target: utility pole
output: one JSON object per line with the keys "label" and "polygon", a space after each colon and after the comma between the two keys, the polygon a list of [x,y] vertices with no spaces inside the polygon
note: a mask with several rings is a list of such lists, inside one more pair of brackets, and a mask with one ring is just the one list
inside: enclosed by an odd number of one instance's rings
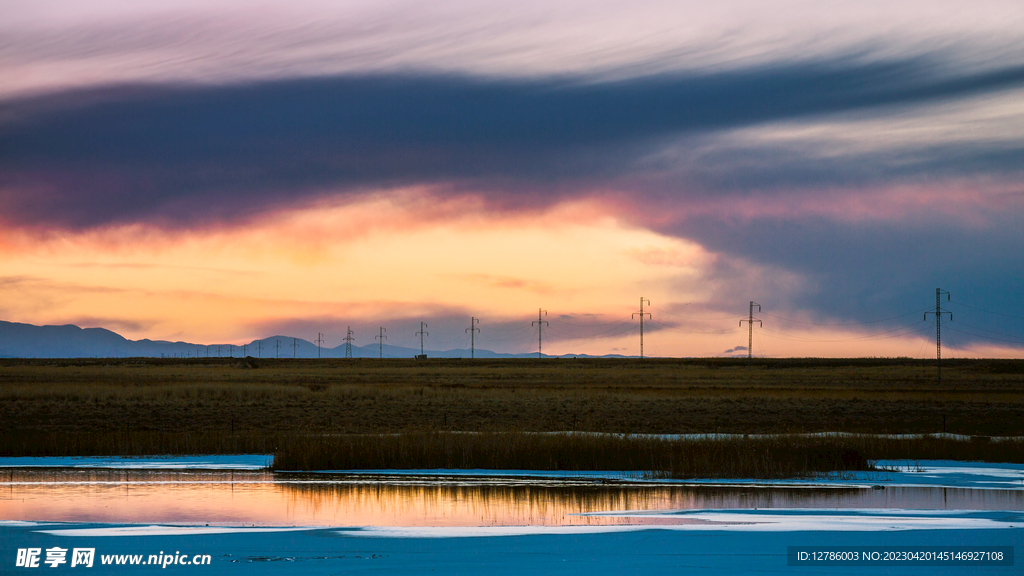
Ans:
{"label": "utility pole", "polygon": [[644,319],[645,313],[649,317],[652,315],[643,311],[644,302],[646,301],[648,305],[650,305],[650,301],[642,297],[640,299],[640,311],[637,313],[633,313],[632,317],[639,315],[640,319],[640,353],[641,361],[644,357],[643,344],[643,333]]}
{"label": "utility pole", "polygon": [[479,324],[479,320],[474,317],[471,317],[471,326],[464,331],[469,332],[471,336],[471,358],[475,358],[475,333],[481,330],[475,326]]}
{"label": "utility pole", "polygon": [[322,333],[318,333],[318,337],[316,341],[314,342],[317,344],[318,348],[318,359],[321,358],[321,350],[323,342],[323,338],[322,340],[323,335]]}
{"label": "utility pole", "polygon": [[428,327],[427,323],[420,322],[421,325],[420,330],[415,334],[420,336],[421,344],[421,353],[420,357],[425,358],[426,356],[424,350],[424,336],[429,336],[429,333],[424,330]]}
{"label": "utility pole", "polygon": [[924,320],[928,319],[926,314],[931,313],[935,315],[936,323],[936,347],[937,371],[938,383],[941,384],[941,316],[948,313],[952,322],[952,313],[941,308],[941,294],[947,295],[947,301],[950,301],[950,293],[939,288],[936,288],[936,302],[934,312],[924,312]]}
{"label": "utility pole", "polygon": [[247,357],[247,350],[248,344],[244,344],[243,347],[243,358]]}
{"label": "utility pole", "polygon": [[263,357],[261,356],[263,347],[263,343],[262,341],[258,341],[258,358],[259,358]]}
{"label": "utility pole", "polygon": [[536,324],[538,327],[538,358],[542,358],[542,331],[543,325],[550,325],[547,321],[542,321],[542,315],[547,315],[547,311],[539,308],[538,317],[538,321],[531,322],[531,327]]}
{"label": "utility pole", "polygon": [[379,349],[380,359],[384,358],[383,357],[383,341],[388,337],[383,333],[387,331],[384,327],[380,327],[380,334],[374,338],[379,340]]}
{"label": "utility pole", "polygon": [[[747,320],[748,324],[748,360],[752,360],[752,325],[754,321],[758,321],[759,326],[763,326],[762,320],[753,318],[753,309],[756,305],[759,313],[761,310],[761,305],[753,301],[750,301],[749,315]],[[739,326],[741,326],[744,320],[739,320]]]}
{"label": "utility pole", "polygon": [[280,357],[280,340],[276,338],[275,344],[276,354],[276,358],[279,359]]}
{"label": "utility pole", "polygon": [[229,345],[229,356],[233,358],[233,345]]}
{"label": "utility pole", "polygon": [[297,338],[293,338],[293,346],[292,344],[293,350],[293,359],[297,357]]}
{"label": "utility pole", "polygon": [[353,332],[350,326],[347,329],[347,335],[344,339],[346,343],[345,352],[345,356],[348,360],[352,358],[352,350]]}

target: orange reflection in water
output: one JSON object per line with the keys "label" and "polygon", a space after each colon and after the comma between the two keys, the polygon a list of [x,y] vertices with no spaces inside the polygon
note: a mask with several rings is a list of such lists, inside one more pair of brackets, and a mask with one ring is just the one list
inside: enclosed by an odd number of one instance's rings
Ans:
{"label": "orange reflection in water", "polygon": [[578,516],[586,512],[637,510],[777,508],[902,508],[925,509],[1024,509],[1024,492],[1015,491],[926,488],[891,488],[884,490],[728,487],[610,484],[586,480],[551,481],[516,479],[489,479],[278,474],[264,471],[142,471],[71,469],[25,469],[0,471],[0,520],[150,523],[196,523],[316,526],[458,526],[676,523],[683,519]]}

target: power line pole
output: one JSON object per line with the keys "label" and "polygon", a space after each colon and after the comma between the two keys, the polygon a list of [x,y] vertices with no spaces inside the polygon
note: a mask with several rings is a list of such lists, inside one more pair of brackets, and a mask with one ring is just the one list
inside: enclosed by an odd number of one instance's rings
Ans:
{"label": "power line pole", "polygon": [[280,340],[276,338],[275,344],[276,354],[276,358],[279,359],[280,357]]}
{"label": "power line pole", "polygon": [[646,301],[648,305],[650,305],[650,301],[642,297],[640,299],[640,311],[637,313],[633,313],[632,316],[634,319],[638,314],[640,318],[640,353],[641,361],[644,357],[643,344],[643,333],[644,319],[645,313],[649,317],[652,315],[643,311],[644,302]]}
{"label": "power line pole", "polygon": [[233,358],[233,345],[229,345],[229,356]]}
{"label": "power line pole", "polygon": [[379,340],[379,349],[380,359],[384,358],[383,357],[383,341],[388,337],[383,333],[387,331],[384,327],[380,327],[380,334],[374,338]]}
{"label": "power line pole", "polygon": [[347,336],[343,339],[346,341],[345,356],[348,360],[352,358],[352,350],[353,332],[349,326],[347,330]]}
{"label": "power line pole", "polygon": [[550,325],[547,321],[542,321],[542,315],[547,315],[547,311],[539,308],[538,317],[538,321],[531,322],[531,327],[536,324],[538,327],[538,358],[542,358],[542,331],[543,325]]}
{"label": "power line pole", "polygon": [[936,323],[936,347],[937,371],[938,383],[941,384],[941,316],[948,313],[952,322],[952,313],[941,308],[941,294],[947,295],[947,301],[950,301],[950,293],[939,288],[936,288],[936,302],[934,312],[924,312],[924,319],[927,320],[927,314],[931,313],[935,315]]}
{"label": "power line pole", "polygon": [[[753,301],[750,301],[749,315],[747,320],[748,324],[748,360],[752,360],[752,325],[754,321],[758,321],[759,326],[763,326],[762,320],[753,318],[753,309],[756,305],[759,313],[761,310],[761,305]],[[739,320],[739,326],[741,326],[744,320]]]}
{"label": "power line pole", "polygon": [[471,358],[475,358],[475,333],[481,330],[475,326],[479,324],[479,320],[474,317],[471,317],[471,326],[464,331],[469,332],[471,336]]}
{"label": "power line pole", "polygon": [[425,358],[426,356],[424,350],[424,336],[429,336],[429,333],[424,330],[428,327],[427,323],[421,321],[420,323],[421,325],[420,330],[415,334],[420,336],[421,344],[421,353],[420,357]]}
{"label": "power line pole", "polygon": [[258,358],[261,358],[262,351],[263,347],[263,343],[262,341],[258,341]]}
{"label": "power line pole", "polygon": [[293,359],[297,357],[297,338],[293,338],[293,346],[292,344],[293,350]]}
{"label": "power line pole", "polygon": [[247,357],[247,350],[248,344],[244,344],[243,347],[243,358],[246,357]]}
{"label": "power line pole", "polygon": [[314,342],[317,344],[318,348],[318,359],[322,357],[321,352],[323,342],[324,344],[323,338],[322,340],[323,335],[322,333],[318,333],[318,337],[316,341]]}

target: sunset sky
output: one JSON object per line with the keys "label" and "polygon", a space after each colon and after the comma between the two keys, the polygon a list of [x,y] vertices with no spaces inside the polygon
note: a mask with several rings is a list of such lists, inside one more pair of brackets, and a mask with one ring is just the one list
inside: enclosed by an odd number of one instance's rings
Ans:
{"label": "sunset sky", "polygon": [[200,1],[170,2],[37,0],[4,3],[0,37],[0,321],[106,327],[128,337],[239,344],[278,333],[338,345],[351,325],[358,345],[372,344],[380,326],[387,327],[388,344],[415,347],[420,320],[429,324],[428,349],[468,348],[470,316],[480,318],[477,346],[501,352],[536,351],[538,308],[546,309],[545,353],[639,354],[639,298],[650,299],[644,341],[647,356],[746,355],[748,302],[762,304],[752,352],[769,356],[935,356],[935,288],[951,292],[943,323],[943,356],[1024,357],[1024,2],[1009,1],[712,2],[614,2]]}

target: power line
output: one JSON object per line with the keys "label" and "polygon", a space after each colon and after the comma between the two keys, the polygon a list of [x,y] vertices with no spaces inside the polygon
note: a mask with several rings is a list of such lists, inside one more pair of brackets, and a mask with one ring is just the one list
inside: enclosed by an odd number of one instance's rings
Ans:
{"label": "power line", "polygon": [[[688,334],[724,334],[737,331],[737,328],[731,328],[719,330],[707,331],[701,331],[689,330],[677,327],[670,326],[661,322],[651,320],[650,323],[660,326],[662,330]],[[734,316],[730,318],[736,318]]]}
{"label": "power line", "polygon": [[297,338],[293,338],[293,345],[292,343],[293,351],[293,359],[297,357]]}
{"label": "power line", "polygon": [[614,325],[618,325],[622,323],[621,321],[616,321],[601,323],[580,324],[573,322],[566,321],[563,317],[555,317],[554,321],[558,323],[565,324],[570,326],[586,328],[591,327],[597,327]]}
{"label": "power line", "polygon": [[318,337],[316,341],[314,342],[317,344],[318,350],[318,359],[322,357],[322,344],[324,343],[323,339],[323,335],[322,333],[318,333]]}
{"label": "power line", "polygon": [[960,302],[950,302],[953,304],[966,307],[975,310],[987,313],[1006,317],[1019,320],[1024,320],[1024,317],[1022,317],[1004,313],[987,310],[976,307]]}
{"label": "power line", "polygon": [[279,359],[280,357],[280,340],[276,338],[275,344],[276,354],[276,358]]}
{"label": "power line", "polygon": [[665,314],[681,318],[692,320],[730,320],[736,317],[733,315],[718,317],[700,317],[683,315],[666,311],[666,310],[659,309],[659,314]]}
{"label": "power line", "polygon": [[842,339],[825,340],[813,338],[806,338],[788,334],[765,328],[761,328],[769,337],[780,340],[784,340],[797,342],[820,343],[858,342],[896,338],[913,334],[921,333],[926,328],[908,326],[904,326],[892,330],[865,337]]}
{"label": "power line", "polygon": [[547,324],[549,326],[551,325],[546,321],[542,321],[542,314],[547,316],[547,311],[539,308],[538,317],[538,321],[531,322],[531,327],[536,324],[538,328],[538,358],[542,358],[542,337],[543,325]]}
{"label": "power line", "polygon": [[957,324],[971,328],[977,330],[979,330],[1006,337],[1008,338],[1021,339],[1021,337],[1016,335],[999,332],[966,324],[961,321],[958,321]]}
{"label": "power line", "polygon": [[774,330],[767,328],[763,328],[764,331],[790,337],[786,339],[797,341],[816,342],[824,342],[828,343],[841,342],[852,342],[876,339],[882,339],[892,337],[884,335],[910,328],[915,328],[911,331],[918,331],[917,322],[913,325],[908,325],[902,326],[881,332],[865,335],[849,338],[825,340],[814,338],[805,338],[784,332]]}
{"label": "power line", "polygon": [[1021,340],[1012,340],[1001,338],[994,337],[981,334],[976,334],[971,332],[963,331],[953,327],[949,327],[946,329],[951,330],[967,335],[988,340],[995,341],[1004,342],[1017,345],[1024,344]]}
{"label": "power line", "polygon": [[567,333],[550,326],[548,327],[549,331],[568,339],[581,340],[587,340],[615,336],[631,330],[635,327],[631,321],[623,321],[611,328],[594,334],[581,336]]}
{"label": "power line", "polygon": [[766,315],[789,322],[812,325],[823,326],[847,326],[872,324],[894,320],[918,314],[926,310],[927,309],[923,309],[897,316],[876,320],[860,322],[827,323],[817,322],[810,322],[792,319],[783,317],[769,313],[763,313]]}

